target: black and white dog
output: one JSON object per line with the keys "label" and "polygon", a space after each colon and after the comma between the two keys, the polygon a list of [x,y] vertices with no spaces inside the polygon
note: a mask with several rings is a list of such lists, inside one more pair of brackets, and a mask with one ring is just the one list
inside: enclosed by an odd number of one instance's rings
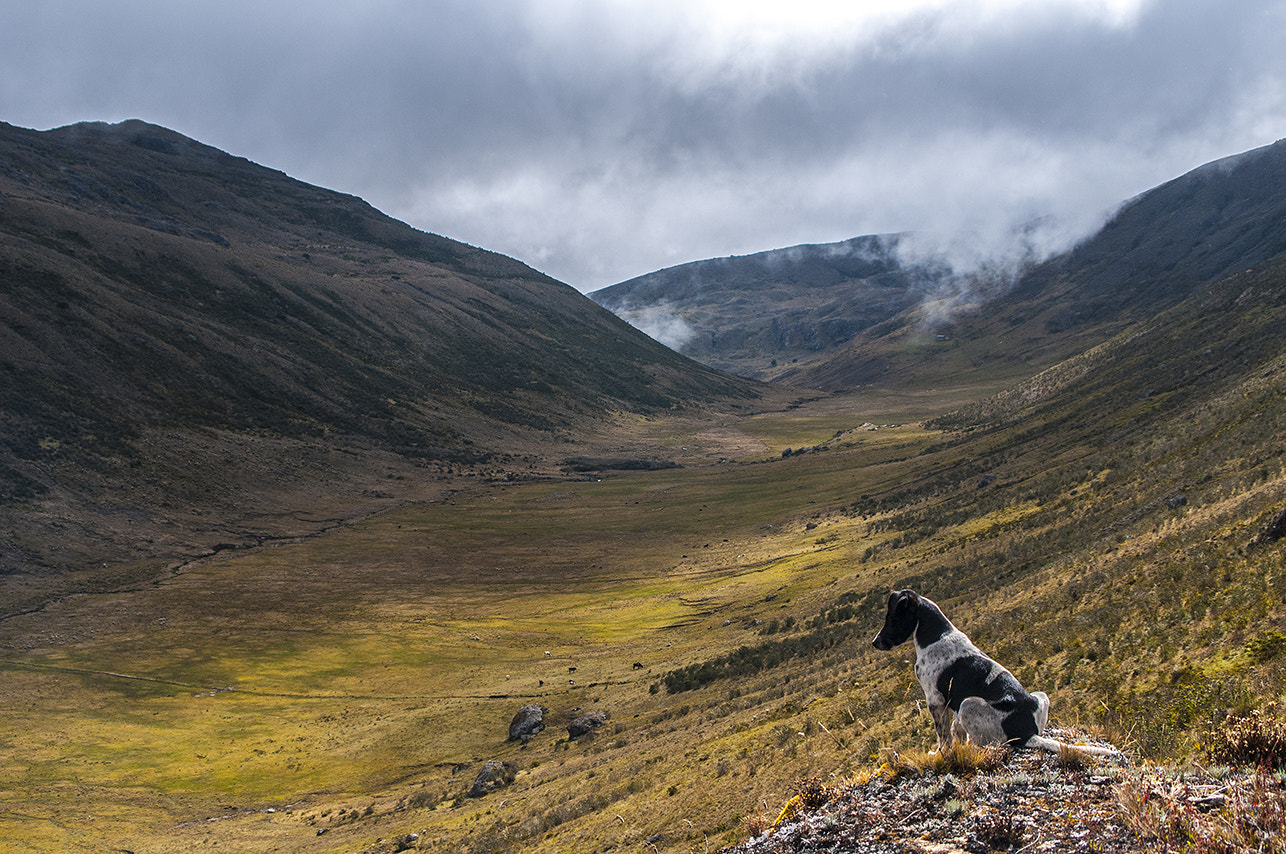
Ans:
{"label": "black and white dog", "polygon": [[1064,746],[1097,756],[1121,756],[1116,750],[1079,745],[1069,746],[1043,736],[1048,720],[1049,700],[1045,692],[1027,692],[1009,671],[980,651],[966,636],[949,621],[935,603],[911,590],[900,590],[890,594],[885,624],[872,643],[876,648],[887,651],[912,638],[916,649],[915,673],[925,693],[941,749],[949,747],[955,739],[972,741],[976,744],[1039,748],[1057,754]]}

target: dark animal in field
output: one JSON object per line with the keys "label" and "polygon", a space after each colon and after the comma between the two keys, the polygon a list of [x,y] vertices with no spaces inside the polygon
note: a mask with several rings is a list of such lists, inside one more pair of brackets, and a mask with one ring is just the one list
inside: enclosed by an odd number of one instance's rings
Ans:
{"label": "dark animal in field", "polygon": [[955,740],[968,740],[979,745],[1002,745],[1037,748],[1056,753],[1066,748],[1093,755],[1119,757],[1117,750],[1080,745],[1066,745],[1043,735],[1048,720],[1049,698],[1044,692],[1028,692],[1008,670],[982,652],[950,622],[935,603],[910,589],[892,592],[889,598],[884,626],[872,642],[875,648],[888,651],[910,639],[916,648],[915,674],[925,693],[940,749],[949,747]]}

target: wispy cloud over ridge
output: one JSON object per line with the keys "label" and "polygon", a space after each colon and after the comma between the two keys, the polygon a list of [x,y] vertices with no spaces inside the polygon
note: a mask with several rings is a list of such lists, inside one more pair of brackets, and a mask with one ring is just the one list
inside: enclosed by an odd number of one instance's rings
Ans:
{"label": "wispy cloud over ridge", "polygon": [[614,310],[617,315],[658,342],[676,351],[682,351],[698,332],[666,302],[660,304],[638,307],[621,307]]}

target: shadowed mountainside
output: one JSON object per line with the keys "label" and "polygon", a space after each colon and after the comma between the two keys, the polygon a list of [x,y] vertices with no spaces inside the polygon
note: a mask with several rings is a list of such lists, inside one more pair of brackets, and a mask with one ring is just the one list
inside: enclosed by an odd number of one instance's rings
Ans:
{"label": "shadowed mountainside", "polygon": [[[742,849],[851,844],[882,831],[889,848],[996,830],[1011,848],[1060,840],[1107,850],[1132,850],[1192,811],[1188,797],[1155,798],[1150,760],[1228,761],[1204,754],[1207,728],[1271,703],[1286,687],[1286,540],[1271,532],[1286,500],[1282,454],[1286,423],[1286,259],[1280,256],[1219,281],[1078,357],[962,410],[957,395],[864,391],[742,420],[766,439],[763,451],[744,459],[646,471],[618,471],[578,483],[455,480],[452,500],[416,502],[296,543],[216,554],[154,583],[102,596],[68,597],[39,612],[0,621],[7,729],[0,750],[13,803],[0,824],[35,850],[55,850],[83,837],[130,850],[186,850],[207,844],[238,851],[702,851],[742,842],[780,820],[779,833]],[[922,776],[883,783],[892,750],[904,758],[935,744],[905,646],[890,654],[873,649],[888,590],[910,586],[932,597],[964,632],[1028,686],[1051,694],[1051,723],[1111,741],[1136,760],[1130,769],[1060,772],[1050,757],[1019,757],[997,776]],[[487,761],[511,764],[508,787],[477,799],[465,795]],[[507,740],[516,709],[544,706],[547,728],[526,743]],[[1220,780],[1229,807],[1206,803],[1211,821],[1235,820],[1235,773]],[[577,737],[565,726],[589,708],[609,716],[604,727]],[[1137,827],[1114,806],[1147,797],[1152,820]],[[797,810],[806,788],[829,799]]]}
{"label": "shadowed mountainside", "polygon": [[863,237],[837,244],[803,246],[737,258],[700,261],[653,273],[593,293],[592,298],[648,331],[658,327],[683,333],[662,339],[695,358],[727,370],[812,388],[839,390],[871,384],[886,386],[933,385],[974,375],[1019,379],[1104,341],[1130,324],[1170,308],[1214,279],[1252,266],[1286,249],[1286,145],[1286,140],[1208,164],[1128,201],[1102,229],[1072,249],[1037,264],[1032,253],[991,270],[960,274],[947,262],[904,266],[898,247],[908,236]]}
{"label": "shadowed mountainside", "polygon": [[[341,448],[376,454],[399,465],[512,465],[522,435],[557,439],[612,411],[652,412],[712,399],[753,397],[752,387],[692,362],[653,342],[575,291],[510,258],[416,230],[375,210],[360,199],[315,187],[144,122],[81,124],[40,133],[0,124],[0,501],[10,514],[20,502],[71,502],[81,509],[61,520],[78,534],[53,537],[17,522],[18,548],[6,548],[2,568],[98,561],[94,549],[110,536],[106,515],[146,531],[160,504],[172,502],[190,513],[221,503],[235,518],[243,477],[253,490],[291,470],[302,482],[330,480],[332,494],[372,492],[368,483],[350,491]],[[59,557],[52,542],[82,537],[89,544]]]}
{"label": "shadowed mountainside", "polygon": [[743,375],[771,375],[779,364],[833,350],[867,328],[919,304],[936,271],[905,268],[897,258],[898,235],[861,237],[833,244],[799,246],[748,255],[691,262],[641,276],[589,294],[591,298],[668,345],[707,364]]}

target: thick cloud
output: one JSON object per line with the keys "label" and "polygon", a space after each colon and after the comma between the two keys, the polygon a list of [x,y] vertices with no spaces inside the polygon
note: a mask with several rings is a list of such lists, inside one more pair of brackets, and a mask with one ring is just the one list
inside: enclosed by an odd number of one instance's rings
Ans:
{"label": "thick cloud", "polygon": [[1018,224],[1051,213],[1061,225],[1045,235],[1056,243],[1090,227],[1113,205],[1203,162],[1273,141],[1286,133],[1286,3],[1261,0],[886,0],[874,3],[539,0],[375,0],[361,4],[228,2],[217,4],[44,0],[0,9],[0,120],[40,129],[76,121],[143,117],[309,181],[354,194],[419,227],[513,255],[586,291],[685,260],[891,231],[922,230],[943,245],[967,245],[977,254]]}

